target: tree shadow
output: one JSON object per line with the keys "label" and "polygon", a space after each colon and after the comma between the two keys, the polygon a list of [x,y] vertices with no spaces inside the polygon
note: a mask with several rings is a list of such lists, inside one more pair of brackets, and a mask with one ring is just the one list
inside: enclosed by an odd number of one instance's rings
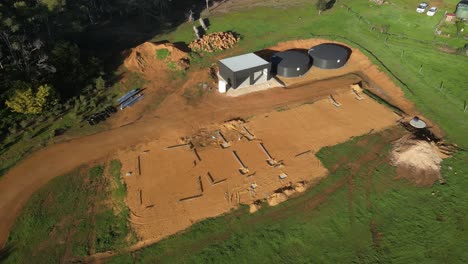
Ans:
{"label": "tree shadow", "polygon": [[333,7],[336,2],[336,0],[330,0],[330,2],[329,0],[325,6],[325,10],[327,10],[333,8]]}
{"label": "tree shadow", "polygon": [[10,246],[7,245],[0,249],[0,263],[2,263],[7,260],[10,255],[14,252],[14,247],[10,245]]}

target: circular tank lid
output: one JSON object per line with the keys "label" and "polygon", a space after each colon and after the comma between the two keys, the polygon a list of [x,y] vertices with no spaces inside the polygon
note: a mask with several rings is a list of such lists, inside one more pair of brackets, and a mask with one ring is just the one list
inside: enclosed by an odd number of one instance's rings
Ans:
{"label": "circular tank lid", "polygon": [[344,60],[348,58],[350,52],[349,49],[343,46],[337,44],[329,43],[325,43],[312,47],[309,51],[309,55],[315,58],[323,59],[328,60]]}
{"label": "circular tank lid", "polygon": [[417,116],[415,117],[411,120],[410,120],[409,124],[414,127],[420,129],[424,128],[426,127],[426,123],[420,119]]}
{"label": "circular tank lid", "polygon": [[276,65],[278,65],[282,67],[287,67],[285,68],[291,67],[295,68],[296,67],[305,65],[310,63],[310,59],[308,55],[305,53],[293,50],[286,50],[288,51],[279,52],[275,54],[271,57],[271,62]]}

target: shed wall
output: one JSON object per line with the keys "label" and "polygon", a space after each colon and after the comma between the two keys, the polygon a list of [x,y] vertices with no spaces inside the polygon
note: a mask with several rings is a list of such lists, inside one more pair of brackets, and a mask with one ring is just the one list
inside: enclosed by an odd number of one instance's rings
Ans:
{"label": "shed wall", "polygon": [[[228,83],[229,87],[235,89],[240,88],[251,85],[259,81],[265,80],[265,78],[259,78],[256,76],[254,76],[254,73],[259,71],[263,72],[266,68],[266,80],[270,80],[271,76],[270,72],[271,68],[271,64],[270,63],[263,65],[243,70],[234,72],[222,63],[218,62],[219,71],[219,75]],[[257,77],[257,81],[256,78]]]}

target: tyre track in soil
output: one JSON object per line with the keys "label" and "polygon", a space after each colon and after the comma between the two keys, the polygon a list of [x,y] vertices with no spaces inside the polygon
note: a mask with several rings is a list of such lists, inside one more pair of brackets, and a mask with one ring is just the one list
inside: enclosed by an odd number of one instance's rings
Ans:
{"label": "tyre track in soil", "polygon": [[[327,200],[329,196],[344,187],[348,188],[348,198],[352,199],[354,194],[354,178],[363,165],[371,165],[366,171],[366,175],[365,177],[370,179],[374,170],[386,160],[387,155],[382,155],[382,150],[390,143],[401,137],[405,132],[398,127],[395,127],[383,132],[378,142],[365,154],[361,156],[356,160],[350,161],[348,157],[345,157],[336,163],[340,166],[334,166],[328,175],[332,174],[342,168],[348,172],[348,175],[337,180],[332,184],[326,188],[320,193],[307,200],[298,199],[289,201],[288,208],[282,211],[274,211],[267,214],[263,215],[256,219],[252,219],[252,222],[260,221],[264,218],[269,218],[280,219],[291,216],[295,213],[294,210],[310,211],[316,208]],[[367,139],[364,138],[355,143],[358,144],[367,143]],[[349,200],[348,203],[350,214],[352,211],[352,200]],[[366,198],[370,201],[370,190]],[[312,185],[307,188],[313,187]],[[377,162],[371,162],[375,160]]]}

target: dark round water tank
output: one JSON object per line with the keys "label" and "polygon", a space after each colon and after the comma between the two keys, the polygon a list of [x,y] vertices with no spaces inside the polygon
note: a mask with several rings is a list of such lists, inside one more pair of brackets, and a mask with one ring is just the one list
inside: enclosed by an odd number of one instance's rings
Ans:
{"label": "dark round water tank", "polygon": [[312,58],[314,66],[324,69],[334,69],[339,68],[345,65],[349,58],[351,53],[350,49],[344,46],[337,44],[329,43],[325,43],[313,47],[309,50],[309,54]]}
{"label": "dark round water tank", "polygon": [[297,51],[293,50],[289,50],[281,52],[275,54],[271,57],[272,67],[273,72],[280,76],[287,77],[296,77],[301,76],[309,70],[310,66],[310,57],[304,52]]}

